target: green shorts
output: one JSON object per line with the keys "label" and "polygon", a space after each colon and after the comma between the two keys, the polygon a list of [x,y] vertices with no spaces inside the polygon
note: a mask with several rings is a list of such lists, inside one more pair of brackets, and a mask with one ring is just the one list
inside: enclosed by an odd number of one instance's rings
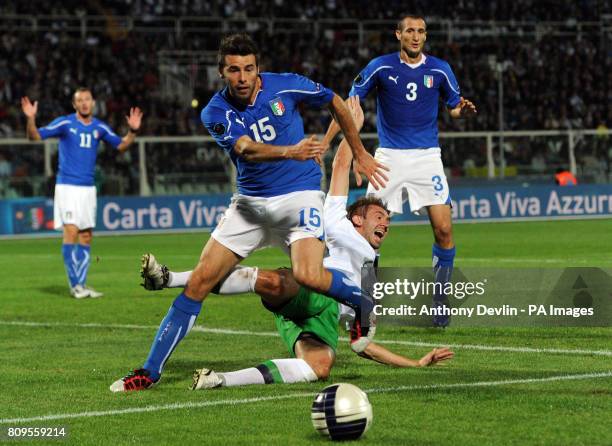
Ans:
{"label": "green shorts", "polygon": [[338,343],[338,328],[339,310],[337,302],[328,297],[305,288],[300,288],[298,294],[281,309],[274,312],[275,322],[280,335],[292,356],[294,356],[294,346],[301,334],[306,333],[312,334],[330,347],[335,351]]}

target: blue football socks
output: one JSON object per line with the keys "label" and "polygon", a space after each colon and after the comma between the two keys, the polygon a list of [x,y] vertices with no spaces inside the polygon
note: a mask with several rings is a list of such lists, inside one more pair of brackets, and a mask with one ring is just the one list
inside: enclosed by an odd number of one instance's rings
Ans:
{"label": "blue football socks", "polygon": [[155,381],[159,380],[164,366],[166,362],[180,341],[184,338],[194,325],[202,307],[202,303],[189,298],[181,293],[174,301],[167,314],[161,323],[158,331],[152,344],[149,355],[143,367],[150,372],[150,377]]}
{"label": "blue football socks", "polygon": [[86,245],[77,244],[75,247],[75,256],[77,260],[77,268],[76,273],[78,284],[85,285],[87,277],[88,270],[90,265],[90,246]]}
{"label": "blue football socks", "polygon": [[361,307],[361,299],[362,295],[361,288],[342,271],[334,269],[328,269],[332,275],[332,283],[327,293],[325,294],[337,301],[355,309]]}
{"label": "blue football socks", "polygon": [[77,260],[75,250],[75,244],[71,244],[64,243],[62,246],[62,254],[66,271],[68,277],[69,283],[71,288],[78,284],[77,267]]}
{"label": "blue football socks", "polygon": [[[446,284],[450,282],[452,274],[455,254],[456,252],[455,247],[448,249],[442,248],[435,243],[432,248],[432,253],[434,276],[435,282],[442,284],[440,292],[435,291],[433,298],[433,307],[436,308],[450,307],[449,298],[444,291]],[[449,325],[450,321],[450,315],[433,315],[433,322],[434,326],[445,327]]]}
{"label": "blue football socks", "polygon": [[356,317],[361,321],[362,326],[366,327],[370,324],[369,316],[374,307],[374,301],[372,297],[340,270],[332,269],[328,269],[332,275],[332,282],[330,288],[325,294],[337,301],[354,309],[356,313]]}

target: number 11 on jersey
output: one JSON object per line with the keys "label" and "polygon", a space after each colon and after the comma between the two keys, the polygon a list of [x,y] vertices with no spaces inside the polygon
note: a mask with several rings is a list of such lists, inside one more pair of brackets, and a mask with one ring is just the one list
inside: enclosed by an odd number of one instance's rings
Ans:
{"label": "number 11 on jersey", "polygon": [[87,133],[80,133],[80,147],[89,148],[91,148],[91,134]]}

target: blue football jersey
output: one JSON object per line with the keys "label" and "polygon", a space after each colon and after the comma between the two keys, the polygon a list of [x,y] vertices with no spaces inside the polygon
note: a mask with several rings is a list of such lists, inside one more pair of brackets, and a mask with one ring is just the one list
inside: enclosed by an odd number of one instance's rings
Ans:
{"label": "blue football jersey", "polygon": [[48,125],[38,129],[40,135],[43,140],[52,137],[59,137],[59,165],[56,182],[58,184],[65,184],[85,186],[90,186],[94,185],[95,164],[97,156],[97,150],[100,140],[103,140],[115,148],[121,143],[121,138],[117,135],[103,122],[93,117],[91,124],[85,124],[78,120],[75,113],[57,118]]}
{"label": "blue football jersey", "polygon": [[400,59],[399,51],[375,58],[368,64],[354,80],[349,96],[359,95],[362,102],[372,89],[377,90],[377,128],[381,147],[393,149],[406,149],[439,147],[437,119],[440,94],[447,105],[453,109],[460,101],[460,88],[448,63],[440,59],[427,55],[424,62],[414,69]]}
{"label": "blue football jersey", "polygon": [[303,103],[309,106],[322,107],[332,100],[334,93],[320,84],[316,83],[305,77],[295,74],[260,73],[262,86],[252,105],[244,106],[237,103],[229,96],[227,87],[220,92],[216,93],[201,113],[201,120],[218,145],[228,153],[237,170],[237,182],[239,193],[250,196],[267,197],[276,196],[303,190],[320,190],[321,171],[319,165],[313,160],[300,161],[296,160],[286,160],[259,162],[249,162],[237,155],[233,149],[237,140],[245,134],[257,142],[273,145],[293,145],[299,143],[304,137],[303,122],[297,105]]}

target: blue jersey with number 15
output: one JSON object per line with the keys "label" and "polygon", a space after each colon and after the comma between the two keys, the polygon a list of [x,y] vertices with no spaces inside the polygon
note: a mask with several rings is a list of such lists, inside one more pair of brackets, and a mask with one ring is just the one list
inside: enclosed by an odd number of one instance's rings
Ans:
{"label": "blue jersey with number 15", "polygon": [[262,84],[253,104],[244,107],[232,100],[227,88],[215,94],[201,113],[201,120],[218,145],[227,152],[237,169],[237,180],[239,193],[250,196],[269,197],[281,195],[296,191],[320,189],[321,170],[318,164],[312,159],[304,161],[286,160],[259,162],[250,162],[238,156],[234,150],[235,142],[245,134],[255,141],[272,145],[295,145],[304,138],[303,122],[298,107],[300,103],[316,107],[321,107],[329,103],[335,95],[332,91],[305,77],[295,74],[260,73]]}
{"label": "blue jersey with number 15", "polygon": [[115,148],[121,143],[121,138],[117,135],[103,122],[94,117],[88,125],[77,119],[76,113],[57,118],[48,125],[38,129],[40,135],[42,139],[53,137],[59,137],[59,166],[56,183],[83,186],[94,186],[95,163],[97,156],[97,150],[100,140],[103,140]]}
{"label": "blue jersey with number 15", "polygon": [[358,95],[362,102],[371,90],[375,89],[377,93],[377,128],[381,147],[393,149],[407,149],[439,147],[437,121],[440,94],[448,107],[454,108],[460,101],[460,89],[456,79],[448,63],[435,57],[423,54],[424,62],[413,68],[401,60],[399,52],[376,57],[367,65],[355,79],[349,96]]}

